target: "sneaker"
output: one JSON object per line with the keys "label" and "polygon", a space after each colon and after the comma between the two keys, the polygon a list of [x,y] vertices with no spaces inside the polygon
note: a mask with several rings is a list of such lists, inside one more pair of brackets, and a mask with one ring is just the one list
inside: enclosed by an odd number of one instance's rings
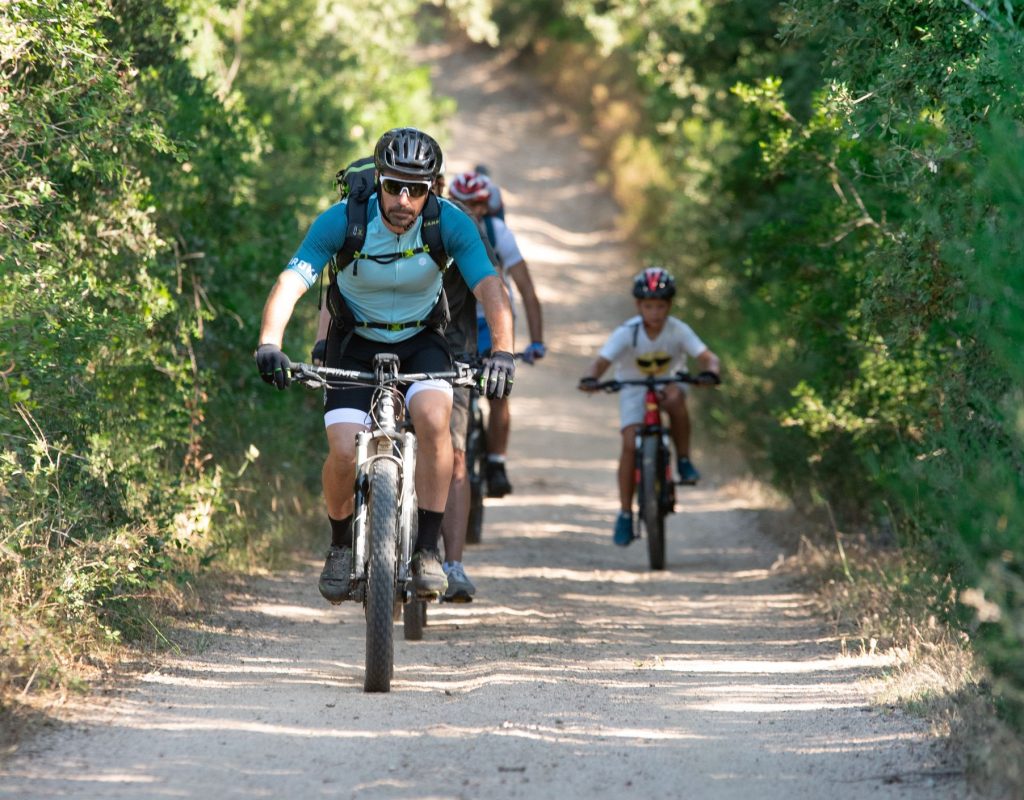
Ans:
{"label": "sneaker", "polygon": [[338,547],[332,545],[328,551],[324,567],[319,580],[319,590],[322,596],[333,604],[338,604],[350,598],[350,588],[352,553],[349,547]]}
{"label": "sneaker", "polygon": [[448,602],[459,603],[467,603],[472,602],[476,589],[474,585],[467,576],[461,562],[453,562],[442,565],[447,578],[447,587],[443,599]]}
{"label": "sneaker", "polygon": [[411,560],[412,583],[418,597],[423,599],[443,595],[447,587],[447,581],[438,552],[431,550],[419,550],[414,553]]}
{"label": "sneaker", "polygon": [[700,480],[700,474],[687,457],[680,457],[677,461],[677,468],[679,476],[679,481],[681,484],[694,485]]}
{"label": "sneaker", "polygon": [[620,512],[616,520],[614,529],[613,540],[616,545],[624,547],[629,545],[635,537],[633,527],[633,518],[631,513],[625,512]]}
{"label": "sneaker", "polygon": [[508,494],[512,493],[513,490],[505,471],[505,466],[504,462],[487,461],[486,466],[487,497],[496,498],[501,498]]}

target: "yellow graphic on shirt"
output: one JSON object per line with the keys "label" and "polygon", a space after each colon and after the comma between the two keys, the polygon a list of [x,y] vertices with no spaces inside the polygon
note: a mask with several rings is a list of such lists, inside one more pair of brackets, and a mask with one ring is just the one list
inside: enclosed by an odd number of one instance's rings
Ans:
{"label": "yellow graphic on shirt", "polygon": [[657,376],[665,373],[672,362],[672,357],[663,351],[656,351],[654,352],[646,353],[636,356],[635,361],[637,368],[642,374]]}

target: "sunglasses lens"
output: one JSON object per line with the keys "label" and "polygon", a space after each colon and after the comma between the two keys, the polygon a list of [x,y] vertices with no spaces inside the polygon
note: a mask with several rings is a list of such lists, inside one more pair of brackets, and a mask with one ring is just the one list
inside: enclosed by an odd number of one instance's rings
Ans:
{"label": "sunglasses lens", "polygon": [[400,195],[403,190],[407,191],[410,197],[415,198],[420,198],[427,194],[429,188],[429,184],[418,182],[407,182],[392,178],[384,178],[381,182],[382,187],[387,194]]}

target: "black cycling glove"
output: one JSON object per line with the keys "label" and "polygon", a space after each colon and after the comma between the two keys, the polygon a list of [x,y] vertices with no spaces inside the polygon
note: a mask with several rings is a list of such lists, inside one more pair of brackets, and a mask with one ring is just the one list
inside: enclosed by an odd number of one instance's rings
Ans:
{"label": "black cycling glove", "polygon": [[581,377],[578,384],[579,389],[589,392],[596,391],[597,387],[598,379],[592,376]]}
{"label": "black cycling glove", "polygon": [[481,389],[488,399],[501,399],[506,397],[511,393],[516,367],[514,358],[512,354],[504,351],[495,351],[485,361],[480,374],[480,381]]}
{"label": "black cycling glove", "polygon": [[325,363],[326,357],[326,339],[319,339],[315,344],[311,352],[311,360],[316,365],[321,365]]}
{"label": "black cycling glove", "polygon": [[266,343],[258,346],[254,355],[261,378],[268,383],[276,385],[279,390],[285,389],[291,383],[291,363],[289,359],[277,345]]}
{"label": "black cycling glove", "polygon": [[713,385],[720,385],[721,380],[718,374],[712,371],[703,371],[697,375],[696,381],[700,385],[704,385],[708,386]]}

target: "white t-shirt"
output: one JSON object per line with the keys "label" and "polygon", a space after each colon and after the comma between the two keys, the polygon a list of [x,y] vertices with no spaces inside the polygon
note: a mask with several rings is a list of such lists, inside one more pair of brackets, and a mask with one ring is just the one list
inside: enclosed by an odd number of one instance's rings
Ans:
{"label": "white t-shirt", "polygon": [[665,376],[687,368],[687,356],[696,357],[708,348],[690,327],[675,317],[669,317],[657,338],[652,341],[646,333],[641,316],[637,315],[619,326],[611,335],[600,351],[599,356],[612,363],[615,369],[615,380],[627,380],[642,379],[650,375]]}
{"label": "white t-shirt", "polygon": [[[507,225],[499,218],[493,217],[492,220],[495,237],[493,248],[499,260],[499,273],[506,286],[514,314],[515,302],[515,296],[505,268],[517,265],[524,260],[514,235]],[[477,303],[477,315],[479,319],[484,319],[482,304]],[[482,220],[479,224],[482,236],[487,237],[486,224]]]}
{"label": "white t-shirt", "polygon": [[[524,260],[514,235],[504,221],[496,217],[491,217],[495,236],[494,249],[504,269],[513,266]],[[480,224],[486,237],[485,222]]]}

